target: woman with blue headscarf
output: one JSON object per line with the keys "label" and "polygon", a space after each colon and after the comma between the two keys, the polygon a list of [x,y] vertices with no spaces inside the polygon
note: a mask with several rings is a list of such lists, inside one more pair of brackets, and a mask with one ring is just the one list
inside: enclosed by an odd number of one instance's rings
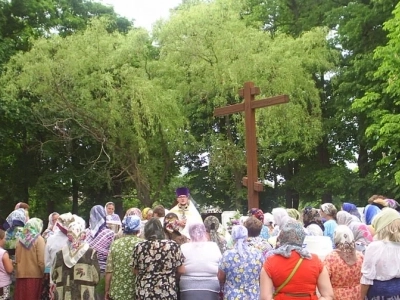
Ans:
{"label": "woman with blue headscarf", "polygon": [[132,271],[130,264],[132,260],[132,255],[135,245],[141,241],[139,237],[141,226],[141,219],[135,215],[124,217],[122,225],[123,236],[112,243],[107,260],[105,282],[105,291],[106,297],[115,300],[124,300],[135,299],[135,275]]}
{"label": "woman with blue headscarf", "polygon": [[344,202],[342,205],[342,210],[347,212],[352,215],[355,221],[361,221],[361,215],[358,210],[356,206],[352,203]]}
{"label": "woman with blue headscarf", "polygon": [[223,286],[224,299],[259,299],[260,294],[259,281],[260,272],[264,261],[262,253],[258,250],[247,245],[248,232],[245,226],[239,225],[235,225],[232,229],[232,238],[234,242],[234,248],[230,250],[225,251],[219,265],[218,276],[221,286]]}

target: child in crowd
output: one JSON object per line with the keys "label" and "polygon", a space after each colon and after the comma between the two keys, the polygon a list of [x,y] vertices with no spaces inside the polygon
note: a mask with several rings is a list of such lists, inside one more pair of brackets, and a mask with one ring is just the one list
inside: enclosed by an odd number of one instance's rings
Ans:
{"label": "child in crowd", "polygon": [[13,265],[8,253],[4,248],[5,242],[6,242],[5,237],[6,236],[5,231],[0,229],[0,285],[0,300],[6,300],[10,299],[11,274],[13,271]]}

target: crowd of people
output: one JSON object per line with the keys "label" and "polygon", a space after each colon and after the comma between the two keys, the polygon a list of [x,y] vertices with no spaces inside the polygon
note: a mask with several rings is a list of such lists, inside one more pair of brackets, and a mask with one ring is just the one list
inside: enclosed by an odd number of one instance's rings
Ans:
{"label": "crowd of people", "polygon": [[[47,229],[43,231],[43,220],[29,216],[29,205],[20,202],[7,218],[0,233],[0,300],[76,299],[127,300],[131,299],[230,300],[277,300],[320,299],[359,300],[400,299],[400,207],[396,201],[380,195],[373,195],[362,213],[352,203],[342,203],[339,212],[333,203],[324,203],[319,208],[306,207],[300,212],[294,209],[276,208],[269,214],[257,208],[250,209],[248,215],[228,231],[215,215],[207,216],[204,221],[190,198],[188,188],[178,188],[176,192],[177,204],[168,211],[161,205],[141,210],[137,208],[129,208],[122,219],[115,212],[115,204],[109,201],[105,206],[97,205],[91,208],[88,226],[83,218],[71,213],[50,213]],[[306,236],[325,237],[332,245],[332,251],[322,258],[305,246]]]}

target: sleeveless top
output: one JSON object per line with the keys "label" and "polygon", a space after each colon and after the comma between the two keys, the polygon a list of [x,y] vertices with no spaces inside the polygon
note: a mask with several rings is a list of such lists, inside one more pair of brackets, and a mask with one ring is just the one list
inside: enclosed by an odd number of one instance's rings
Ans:
{"label": "sleeveless top", "polygon": [[3,256],[7,251],[0,247],[0,288],[3,287],[7,286],[11,284],[11,278],[10,276],[5,269],[3,263],[2,258],[3,260]]}

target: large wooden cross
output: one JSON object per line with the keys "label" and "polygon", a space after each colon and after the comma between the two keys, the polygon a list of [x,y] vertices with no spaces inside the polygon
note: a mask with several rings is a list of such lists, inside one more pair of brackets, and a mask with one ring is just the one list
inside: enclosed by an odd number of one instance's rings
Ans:
{"label": "large wooden cross", "polygon": [[289,98],[288,95],[282,95],[260,100],[254,101],[255,96],[260,94],[260,89],[254,86],[254,82],[245,82],[244,88],[240,89],[239,94],[244,100],[244,102],[215,109],[214,112],[214,116],[220,116],[227,115],[239,112],[245,112],[245,137],[246,147],[247,169],[247,176],[243,178],[242,184],[247,187],[248,195],[248,209],[255,208],[259,208],[259,192],[263,191],[263,184],[258,179],[257,145],[256,136],[256,132],[255,109],[289,102]]}

